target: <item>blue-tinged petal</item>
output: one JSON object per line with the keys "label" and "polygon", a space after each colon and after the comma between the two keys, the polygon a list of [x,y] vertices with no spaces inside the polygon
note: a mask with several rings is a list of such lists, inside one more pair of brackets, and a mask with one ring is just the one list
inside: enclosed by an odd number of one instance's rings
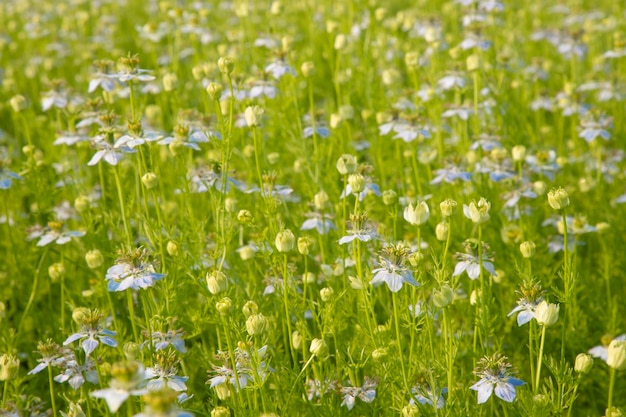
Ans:
{"label": "blue-tinged petal", "polygon": [[106,345],[112,347],[117,347],[118,345],[116,340],[110,337],[106,336],[101,336],[100,339],[101,342]]}
{"label": "blue-tinged petal", "polygon": [[534,314],[532,311],[526,310],[521,312],[520,312],[517,317],[517,323],[519,327],[529,322],[534,318]]}
{"label": "blue-tinged petal", "polygon": [[93,338],[89,338],[85,340],[84,340],[81,345],[86,355],[88,356],[96,349],[99,344],[99,342]]}
{"label": "blue-tinged petal", "polygon": [[157,391],[163,389],[166,385],[164,380],[160,378],[159,379],[155,379],[151,380],[147,383],[147,389],[151,391]]}
{"label": "blue-tinged petal", "polygon": [[516,392],[515,387],[511,384],[507,382],[498,382],[495,388],[495,393],[497,397],[507,402],[513,402],[516,396]]}
{"label": "blue-tinged petal", "polygon": [[180,339],[176,339],[171,342],[171,343],[173,347],[181,353],[186,353],[187,351],[186,346],[185,348],[184,340]]}
{"label": "blue-tinged petal", "polygon": [[90,395],[95,398],[100,398],[105,400],[111,412],[115,413],[128,398],[129,394],[128,392],[120,389],[109,388],[92,392]]}
{"label": "blue-tinged petal", "polygon": [[63,346],[67,346],[69,344],[86,336],[86,334],[84,333],[76,333],[71,335],[63,342]]}
{"label": "blue-tinged petal", "polygon": [[359,398],[364,402],[366,403],[370,403],[375,400],[376,395],[376,391],[374,390],[368,390],[359,394]]}
{"label": "blue-tinged petal", "polygon": [[608,359],[608,350],[606,346],[599,345],[589,349],[588,353],[593,357],[603,359],[601,360],[605,361]]}
{"label": "blue-tinged petal", "polygon": [[508,383],[513,385],[514,386],[519,386],[524,385],[527,383],[517,378],[511,377],[510,376],[507,380]]}
{"label": "blue-tinged petal", "polygon": [[462,274],[467,268],[469,266],[469,262],[464,261],[458,262],[455,267],[455,269],[453,273],[453,276],[458,276]]}
{"label": "blue-tinged petal", "polygon": [[28,375],[31,375],[36,374],[47,368],[47,364],[45,362],[41,362],[34,368],[30,371],[29,370]]}
{"label": "blue-tinged petal", "polygon": [[179,392],[187,390],[187,387],[183,378],[171,377],[167,383],[167,386],[173,390]]}
{"label": "blue-tinged petal", "polygon": [[469,263],[467,266],[466,271],[469,277],[473,280],[477,279],[480,275],[480,265],[476,263]]}
{"label": "blue-tinged petal", "polygon": [[48,233],[41,237],[37,244],[38,247],[43,247],[56,240],[58,237],[57,235],[52,233]]}
{"label": "blue-tinged petal", "polygon": [[471,387],[469,388],[478,392],[478,404],[484,403],[488,400],[492,393],[494,388],[492,383],[487,380],[488,379],[483,378]]}
{"label": "blue-tinged petal", "polygon": [[385,281],[386,281],[388,288],[389,286],[390,291],[395,292],[393,293],[400,291],[403,285],[403,279],[401,275],[394,273],[388,273],[387,272]]}
{"label": "blue-tinged petal", "polygon": [[352,410],[355,404],[355,397],[354,397],[350,395],[345,395],[343,400],[340,406],[344,406],[344,405],[349,409],[347,410]]}
{"label": "blue-tinged petal", "polygon": [[352,242],[356,237],[356,235],[346,235],[348,236],[344,236],[338,240],[338,244],[342,245],[348,243]]}

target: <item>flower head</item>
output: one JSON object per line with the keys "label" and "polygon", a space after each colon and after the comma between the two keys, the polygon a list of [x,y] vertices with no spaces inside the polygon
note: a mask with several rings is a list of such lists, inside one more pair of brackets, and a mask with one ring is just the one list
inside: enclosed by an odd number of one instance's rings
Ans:
{"label": "flower head", "polygon": [[481,379],[469,388],[478,392],[478,404],[485,403],[490,397],[494,391],[497,397],[507,402],[514,402],[516,395],[516,387],[526,383],[511,376],[511,365],[506,362],[507,358],[497,353],[491,356],[485,356],[479,362],[473,373]]}
{"label": "flower head", "polygon": [[105,278],[108,282],[108,290],[112,292],[117,291],[123,291],[129,288],[136,290],[149,288],[157,281],[167,275],[155,272],[158,264],[151,256],[146,249],[141,247],[132,249],[126,252],[120,252],[120,257],[117,259],[116,264],[108,269]]}
{"label": "flower head", "polygon": [[372,270],[373,276],[371,284],[375,285],[385,282],[391,292],[398,292],[402,287],[405,282],[414,286],[420,285],[415,280],[411,271],[405,265],[407,258],[410,253],[408,248],[403,245],[399,244],[397,245],[391,245],[381,250],[381,255],[379,258],[380,268]]}
{"label": "flower head", "polygon": [[468,205],[464,205],[463,208],[464,215],[474,223],[476,224],[480,224],[484,223],[489,220],[490,216],[489,214],[491,203],[482,197],[477,203],[473,201]]}
{"label": "flower head", "polygon": [[404,210],[404,214],[403,216],[406,221],[413,225],[419,226],[426,223],[430,217],[430,213],[429,208],[426,202],[424,201],[418,203],[414,206],[410,203]]}
{"label": "flower head", "polygon": [[100,342],[112,347],[117,347],[117,341],[113,338],[116,334],[116,332],[103,328],[104,319],[104,315],[96,309],[77,309],[72,316],[80,327],[80,331],[71,335],[64,341],[63,345],[66,346],[77,340],[83,340],[81,344],[87,358],[96,348]]}

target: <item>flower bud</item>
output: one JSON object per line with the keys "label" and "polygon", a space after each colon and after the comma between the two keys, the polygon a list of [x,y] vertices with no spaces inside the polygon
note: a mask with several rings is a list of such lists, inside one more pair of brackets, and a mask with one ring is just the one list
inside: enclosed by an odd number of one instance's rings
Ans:
{"label": "flower bud", "polygon": [[6,381],[13,380],[17,375],[20,365],[19,359],[15,356],[11,354],[5,354],[0,357],[0,381]]}
{"label": "flower bud", "polygon": [[365,179],[363,175],[361,174],[351,174],[348,178],[348,183],[350,186],[353,193],[358,193],[362,192],[365,188]]}
{"label": "flower bud", "polygon": [[311,341],[309,352],[322,360],[327,358],[329,354],[329,349],[327,344],[325,340],[316,338]]}
{"label": "flower bud", "polygon": [[224,291],[228,288],[228,280],[225,274],[221,271],[215,270],[207,273],[205,278],[207,287],[210,293],[214,295]]}
{"label": "flower bud", "polygon": [[397,197],[397,193],[393,190],[385,190],[382,195],[383,201],[384,204],[388,206],[392,205],[396,203],[398,199]]}
{"label": "flower bud", "polygon": [[574,370],[578,373],[585,374],[589,373],[593,365],[593,360],[591,356],[586,353],[580,353],[575,360]]}
{"label": "flower bud", "polygon": [[245,303],[242,309],[243,314],[247,317],[251,317],[250,316],[258,313],[258,307],[257,303],[251,300]]}
{"label": "flower bud", "polygon": [[301,255],[305,256],[308,255],[313,244],[313,242],[310,238],[306,237],[299,237],[297,241],[297,245],[298,251]]}
{"label": "flower bud", "polygon": [[347,44],[347,39],[345,35],[340,33],[335,37],[334,44],[334,49],[339,51],[345,48]]}
{"label": "flower bud", "polygon": [[513,161],[518,162],[520,162],[524,160],[526,153],[526,147],[522,145],[517,145],[513,147],[511,152]]}
{"label": "flower bud", "polygon": [[320,290],[320,298],[321,298],[323,302],[327,302],[331,301],[334,295],[334,290],[330,287],[325,287]]}
{"label": "flower bud", "polygon": [[75,403],[70,403],[68,413],[65,415],[68,417],[86,417],[86,415],[82,408],[79,404]]}
{"label": "flower bud", "polygon": [[301,66],[301,71],[304,77],[308,78],[312,76],[315,72],[315,68],[314,63],[310,61],[305,61]]}
{"label": "flower bud", "polygon": [[466,67],[468,72],[473,72],[479,69],[481,64],[480,57],[475,54],[471,54],[473,55],[469,55],[466,59]]}
{"label": "flower bud", "polygon": [[617,370],[626,370],[626,341],[613,339],[608,347],[608,356],[606,361],[607,365]]}
{"label": "flower bud", "polygon": [[215,390],[217,395],[220,400],[225,400],[229,398],[231,394],[231,391],[229,387],[229,384],[219,384],[215,386]]}
{"label": "flower bud", "polygon": [[449,224],[446,222],[441,222],[436,225],[436,227],[435,231],[437,240],[442,241],[442,242],[447,240],[449,229]]}
{"label": "flower bud", "polygon": [[156,187],[158,183],[158,179],[157,175],[151,172],[147,172],[149,173],[144,174],[141,179],[142,184],[147,188],[145,189],[152,189]]}
{"label": "flower bud", "polygon": [[446,199],[440,203],[440,210],[443,217],[446,218],[453,216],[456,212],[457,204],[457,202],[451,199]]}
{"label": "flower bud", "polygon": [[231,413],[229,409],[223,406],[218,406],[211,411],[211,417],[230,417]]}
{"label": "flower bud", "polygon": [[220,57],[218,60],[218,67],[221,73],[225,75],[229,75],[233,72],[234,68],[234,61],[232,58],[228,57]]}
{"label": "flower bud", "polygon": [[548,201],[550,206],[555,210],[559,210],[568,207],[570,203],[569,196],[566,190],[560,187],[559,188],[553,189],[548,193]]}
{"label": "flower bud", "polygon": [[447,285],[443,285],[441,288],[433,293],[433,302],[436,307],[441,308],[446,307],[451,304],[454,298],[454,293],[451,287]]}
{"label": "flower bud", "polygon": [[535,311],[535,318],[538,324],[544,326],[549,326],[554,324],[558,320],[559,312],[559,305],[549,303],[544,300],[536,306]]}
{"label": "flower bud", "polygon": [[91,312],[89,308],[83,307],[79,307],[75,309],[74,309],[72,313],[72,318],[74,322],[80,326],[84,325],[85,323],[85,319],[89,316]]}
{"label": "flower bud", "polygon": [[290,252],[294,248],[295,244],[295,237],[290,229],[285,229],[277,234],[275,240],[275,245],[278,251],[282,253]]}
{"label": "flower bud", "polygon": [[408,257],[409,264],[413,267],[417,267],[422,261],[424,257],[423,253],[421,251],[418,251],[411,253]]}
{"label": "flower bud", "polygon": [[316,193],[314,197],[314,205],[316,209],[316,210],[320,211],[324,209],[329,200],[329,197],[327,193],[323,191],[319,191],[321,192]]}
{"label": "flower bud", "polygon": [[263,334],[266,331],[268,322],[266,317],[262,314],[258,313],[259,314],[253,314],[248,317],[246,321],[246,330],[250,336],[255,336]]}
{"label": "flower bud", "polygon": [[382,348],[378,348],[373,351],[372,352],[372,358],[377,361],[379,361],[383,360],[388,356],[388,352],[387,348],[386,348],[380,347]]}
{"label": "flower bud", "polygon": [[423,201],[418,203],[414,206],[410,203],[404,210],[404,219],[408,222],[413,225],[419,226],[427,222],[430,216],[429,208],[426,202]]}
{"label": "flower bud", "polygon": [[104,259],[103,255],[102,254],[99,250],[95,249],[95,250],[88,251],[85,256],[85,259],[87,264],[90,269],[96,269],[102,266]]}
{"label": "flower bud", "polygon": [[174,90],[177,87],[178,83],[178,78],[175,74],[171,73],[168,73],[163,76],[162,83],[163,81],[163,87],[165,92],[170,92]]}
{"label": "flower bud", "polygon": [[405,55],[405,65],[409,68],[414,68],[418,66],[419,64],[419,55],[417,52],[411,51],[412,52],[407,52]]}
{"label": "flower bud", "polygon": [[65,276],[66,271],[63,263],[55,263],[51,265],[50,265],[48,269],[48,272],[51,279],[54,283],[58,282],[63,276]]}
{"label": "flower bud", "polygon": [[341,175],[347,175],[352,174],[356,171],[357,165],[357,157],[353,155],[349,154],[344,154],[337,160],[336,167],[338,171]]}
{"label": "flower bud", "polygon": [[25,97],[21,95],[17,95],[12,97],[9,101],[10,105],[12,109],[15,113],[18,113],[26,109],[28,105],[27,101]]}
{"label": "flower bud", "polygon": [[256,253],[255,249],[249,245],[247,245],[242,247],[237,250],[240,256],[240,257],[243,261],[247,261],[252,259],[255,257],[255,253]]}
{"label": "flower bud", "polygon": [[402,409],[402,416],[405,417],[418,417],[419,415],[419,411],[418,407],[414,404],[409,404]]}
{"label": "flower bud", "polygon": [[468,205],[464,205],[464,215],[473,221],[476,224],[480,224],[484,223],[489,220],[490,216],[489,213],[491,205],[485,198],[481,198],[478,203],[473,201]]}
{"label": "flower bud", "polygon": [[170,256],[174,257],[178,256],[179,252],[179,247],[177,243],[173,241],[168,241],[166,248],[167,251]]}
{"label": "flower bud", "polygon": [[340,114],[336,113],[332,113],[330,116],[330,119],[329,124],[331,128],[332,129],[336,129],[340,124],[343,120],[343,119]]}
{"label": "flower bud", "polygon": [[127,360],[132,361],[137,360],[140,358],[141,354],[141,344],[140,344],[133,342],[128,342],[124,344],[123,349],[124,354]]}
{"label": "flower bud", "polygon": [[253,217],[250,211],[248,210],[243,209],[238,212],[237,219],[240,223],[244,224],[248,224],[252,221]]}
{"label": "flower bud", "polygon": [[232,307],[232,300],[228,297],[224,297],[216,303],[216,308],[221,315],[228,315]]}
{"label": "flower bud", "polygon": [[532,188],[534,192],[538,195],[544,195],[547,189],[547,184],[543,181],[537,181],[532,183]]}
{"label": "flower bud", "polygon": [[473,290],[470,295],[470,305],[475,306],[477,305],[480,300],[482,293],[480,289],[475,289],[477,290]]}
{"label": "flower bud", "polygon": [[211,82],[206,88],[206,90],[210,97],[214,100],[218,100],[221,96],[223,90],[223,86],[220,84],[215,82]]}
{"label": "flower bud", "polygon": [[264,109],[256,105],[254,106],[249,106],[245,109],[244,116],[246,123],[248,127],[254,127],[259,126],[262,116],[264,112]]}
{"label": "flower bud", "polygon": [[74,202],[74,208],[80,213],[82,213],[89,209],[91,205],[91,201],[89,197],[85,195],[81,195],[76,198]]}
{"label": "flower bud", "polygon": [[528,259],[534,256],[536,247],[535,243],[531,241],[525,241],[520,244],[520,251],[523,257]]}
{"label": "flower bud", "polygon": [[297,350],[302,346],[303,338],[298,330],[297,330],[292,333],[291,338],[291,342],[294,349]]}

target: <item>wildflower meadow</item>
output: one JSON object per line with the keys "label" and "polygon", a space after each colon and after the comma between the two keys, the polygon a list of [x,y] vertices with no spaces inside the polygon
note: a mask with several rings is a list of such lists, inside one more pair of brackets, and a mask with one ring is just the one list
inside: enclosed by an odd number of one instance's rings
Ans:
{"label": "wildflower meadow", "polygon": [[623,416],[626,406],[626,3],[616,0],[293,0],[2,0],[0,14],[0,417],[127,417],[460,416]]}

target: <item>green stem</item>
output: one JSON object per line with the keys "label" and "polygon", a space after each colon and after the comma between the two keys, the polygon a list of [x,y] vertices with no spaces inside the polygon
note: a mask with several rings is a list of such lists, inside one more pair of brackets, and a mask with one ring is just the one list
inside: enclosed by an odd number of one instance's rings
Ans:
{"label": "green stem", "polygon": [[609,385],[608,400],[607,413],[606,417],[612,417],[613,415],[612,409],[613,399],[613,394],[615,381],[616,369],[612,367],[610,367],[610,376]]}
{"label": "green stem", "polygon": [[128,289],[129,290],[126,290],[127,297],[127,301],[132,329],[134,338],[136,343],[139,343],[140,341],[135,321],[135,317],[134,304],[132,294],[132,290]]}
{"label": "green stem", "polygon": [[291,325],[291,319],[289,311],[288,288],[288,257],[285,252],[283,263],[283,296],[285,311],[285,318],[287,325],[288,332],[287,337],[288,342],[286,347],[289,351],[293,362],[293,366],[295,367],[297,363],[297,358],[291,343],[292,328]]}
{"label": "green stem", "polygon": [[120,178],[117,167],[114,167],[113,171],[116,183],[117,190],[118,192],[118,196],[122,217],[128,245],[130,249],[132,242],[132,237],[130,229],[126,215],[125,207],[121,183]]}
{"label": "green stem", "polygon": [[49,362],[48,366],[49,386],[50,393],[51,403],[54,417],[58,417],[58,414],[56,406],[56,401],[54,391],[52,372],[52,366]]}
{"label": "green stem", "polygon": [[400,330],[399,320],[400,316],[398,310],[396,297],[398,296],[393,291],[392,296],[392,300],[394,312],[394,318],[396,334],[396,339],[398,350],[399,359],[401,367],[403,382],[408,394],[411,395],[411,390],[408,381],[404,362]]}
{"label": "green stem", "polygon": [[541,373],[542,367],[542,363],[544,348],[545,337],[546,329],[546,325],[542,326],[541,337],[540,347],[538,355],[537,370],[534,391],[535,395],[538,392],[540,383]]}
{"label": "green stem", "polygon": [[532,319],[529,324],[529,357],[531,376],[531,382],[533,385],[533,391],[535,391],[535,367],[534,348],[535,344],[534,335],[534,328],[535,324]]}

